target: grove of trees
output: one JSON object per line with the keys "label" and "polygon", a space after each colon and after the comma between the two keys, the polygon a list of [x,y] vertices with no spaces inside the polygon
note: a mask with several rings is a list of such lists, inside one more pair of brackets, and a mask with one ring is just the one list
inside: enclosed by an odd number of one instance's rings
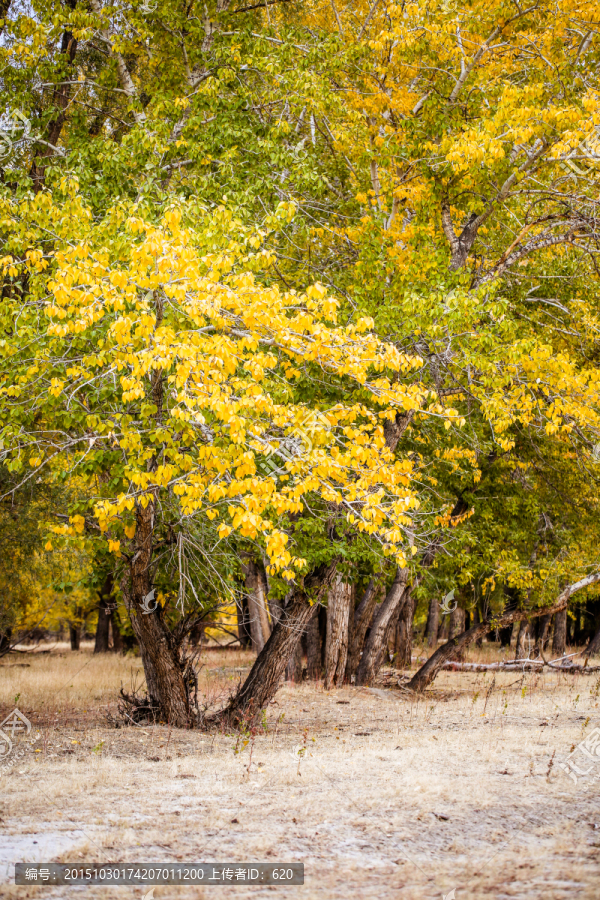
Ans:
{"label": "grove of trees", "polygon": [[[384,0],[125,0],[1,0],[0,157],[0,545],[0,654],[39,625],[68,620],[75,632],[97,616],[96,650],[114,648],[138,643],[146,678],[147,704],[161,720],[180,727],[249,722],[270,702],[283,677],[301,678],[303,644],[310,678],[370,685],[391,650],[399,667],[410,665],[413,625],[420,620],[433,655],[408,686],[421,692],[445,661],[488,633],[501,637],[518,622],[517,656],[551,649],[560,658],[568,640],[600,652],[599,554],[600,414],[600,9],[590,0],[420,0],[398,4]],[[233,608],[235,636],[258,653],[250,675],[221,709],[198,706],[191,637]],[[439,602],[453,591],[453,615],[440,615]]]}

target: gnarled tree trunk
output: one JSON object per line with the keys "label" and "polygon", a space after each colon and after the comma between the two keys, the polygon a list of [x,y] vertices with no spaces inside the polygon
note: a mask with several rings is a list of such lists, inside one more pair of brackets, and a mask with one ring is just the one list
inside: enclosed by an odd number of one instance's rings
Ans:
{"label": "gnarled tree trunk", "polygon": [[260,653],[271,632],[268,616],[266,601],[266,583],[262,569],[256,561],[246,554],[242,561],[242,567],[245,577],[245,584],[250,623],[250,630],[252,637],[252,645],[255,652]]}
{"label": "gnarled tree trunk", "polygon": [[191,724],[189,700],[184,678],[184,666],[172,634],[163,620],[161,608],[153,598],[150,577],[153,544],[154,504],[151,499],[144,508],[139,502],[136,508],[136,528],[133,556],[130,565],[130,578],[126,596],[129,600],[129,608],[133,629],[140,645],[148,692],[162,719],[171,726],[185,728]]}
{"label": "gnarled tree trunk", "polygon": [[376,613],[366,642],[358,669],[356,679],[357,685],[368,685],[372,683],[381,665],[385,648],[385,641],[389,623],[397,612],[404,600],[409,572],[407,568],[402,569],[398,568],[393,582],[385,598]]}
{"label": "gnarled tree trunk", "polygon": [[462,634],[465,629],[465,611],[460,606],[456,606],[450,614],[450,632],[449,636],[450,640],[458,634]]}
{"label": "gnarled tree trunk", "polygon": [[325,658],[325,689],[330,690],[333,686],[342,684],[345,676],[348,650],[349,626],[349,620],[352,603],[352,590],[351,585],[344,583],[339,574],[334,580],[329,592],[327,611],[327,628]]}
{"label": "gnarled tree trunk", "polygon": [[355,610],[353,616],[353,626],[350,632],[348,655],[346,667],[346,680],[349,684],[356,675],[364,645],[366,633],[372,620],[376,605],[382,594],[382,585],[381,576],[373,576],[369,582],[359,606]]}
{"label": "gnarled tree trunk", "polygon": [[286,668],[286,680],[295,683],[300,683],[302,680],[302,639],[300,637],[288,661]]}
{"label": "gnarled tree trunk", "polygon": [[558,658],[564,656],[566,652],[567,622],[567,610],[566,607],[555,614],[554,632],[552,648],[553,655]]}
{"label": "gnarled tree trunk", "polygon": [[320,567],[313,574],[305,579],[304,586],[295,591],[289,604],[282,612],[282,616],[275,626],[268,641],[257,658],[252,669],[244,683],[232,698],[226,708],[207,720],[207,726],[218,725],[234,725],[256,721],[261,712],[273,698],[281,682],[288,661],[308,621],[314,613],[311,601],[315,604],[320,603],[328,590],[336,571],[338,561],[334,560],[330,565]]}
{"label": "gnarled tree trunk", "polygon": [[398,668],[410,668],[412,656],[413,634],[413,622],[416,605],[414,595],[408,587],[406,594],[398,619],[396,627],[395,644],[395,666]]}
{"label": "gnarled tree trunk", "polygon": [[440,608],[436,598],[432,596],[429,606],[429,610],[425,633],[426,637],[427,645],[430,648],[437,646],[437,638],[439,626]]}

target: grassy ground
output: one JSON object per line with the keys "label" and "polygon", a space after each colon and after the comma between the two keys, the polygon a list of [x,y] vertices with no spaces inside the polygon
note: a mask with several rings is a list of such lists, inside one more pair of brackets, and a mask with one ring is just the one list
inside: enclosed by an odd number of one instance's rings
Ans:
{"label": "grassy ground", "polygon": [[[142,898],[142,887],[16,887],[8,882],[14,861],[107,862],[305,862],[306,880],[304,887],[221,886],[217,891],[219,898],[279,895],[297,898],[441,898],[455,890],[456,900],[488,898],[597,898],[600,894],[600,758],[589,776],[573,782],[560,767],[576,744],[600,726],[600,678],[548,673],[443,673],[419,702],[380,686],[370,690],[350,687],[325,693],[320,685],[283,685],[267,714],[265,725],[256,735],[201,734],[160,727],[110,727],[119,687],[142,681],[140,660],[109,655],[94,658],[90,645],[75,653],[59,645],[48,654],[12,655],[0,664],[1,719],[16,705],[32,721],[34,743],[15,742],[15,761],[0,778],[0,895],[7,897],[66,897],[84,889],[91,898]],[[200,688],[213,704],[230,691],[252,662],[249,653],[205,651]],[[213,897],[215,888],[158,886],[154,899]],[[494,647],[484,647],[477,655],[489,659],[498,655]]]}

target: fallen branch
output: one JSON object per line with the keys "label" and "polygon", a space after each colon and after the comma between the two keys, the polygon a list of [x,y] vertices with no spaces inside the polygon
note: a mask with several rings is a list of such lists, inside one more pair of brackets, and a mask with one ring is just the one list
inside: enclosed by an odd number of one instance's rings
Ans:
{"label": "fallen branch", "polygon": [[[442,670],[479,672],[492,671],[520,671],[535,670],[540,671],[546,666],[564,672],[592,673],[600,670],[600,666],[591,668],[586,665],[560,664],[562,660],[570,659],[570,657],[562,657],[549,662],[544,659],[534,660],[528,659],[507,661],[487,664],[481,663],[464,663],[449,661],[440,666]],[[575,656],[580,654],[576,653],[569,656]]]}
{"label": "fallen branch", "polygon": [[[442,645],[416,673],[406,687],[410,690],[419,693],[425,690],[433,681],[438,673],[451,657],[457,655],[473,642],[495,628],[505,627],[515,622],[538,617],[544,615],[552,615],[566,608],[568,601],[572,594],[590,585],[600,581],[600,571],[582,579],[566,588],[559,596],[552,606],[529,610],[515,610],[495,618],[488,619],[476,625]],[[578,667],[573,666],[568,668],[557,667],[564,671],[577,671]]]}
{"label": "fallen branch", "polygon": [[509,662],[485,664],[475,663],[464,663],[449,661],[443,664],[439,669],[454,671],[470,671],[474,672],[497,671],[521,671],[538,669],[543,668],[544,664],[542,661],[523,660],[519,662]]}
{"label": "fallen branch", "polygon": [[[576,674],[591,674],[600,671],[600,666],[587,667],[588,658],[587,656],[583,665],[577,665],[571,664],[567,666],[555,665],[558,660],[550,661],[546,661],[542,651],[540,650],[544,664],[551,668],[565,672]],[[572,654],[572,656],[579,655],[577,654]]]}

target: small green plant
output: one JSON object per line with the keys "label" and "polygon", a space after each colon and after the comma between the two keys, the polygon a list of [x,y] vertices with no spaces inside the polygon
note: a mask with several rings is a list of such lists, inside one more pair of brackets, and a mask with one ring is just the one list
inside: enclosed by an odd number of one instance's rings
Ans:
{"label": "small green plant", "polygon": [[92,750],[93,753],[97,754],[101,753],[105,742],[104,741],[100,741]]}
{"label": "small green plant", "polygon": [[21,695],[20,691],[19,693],[16,694],[14,698],[14,702],[15,706],[17,705]]}

